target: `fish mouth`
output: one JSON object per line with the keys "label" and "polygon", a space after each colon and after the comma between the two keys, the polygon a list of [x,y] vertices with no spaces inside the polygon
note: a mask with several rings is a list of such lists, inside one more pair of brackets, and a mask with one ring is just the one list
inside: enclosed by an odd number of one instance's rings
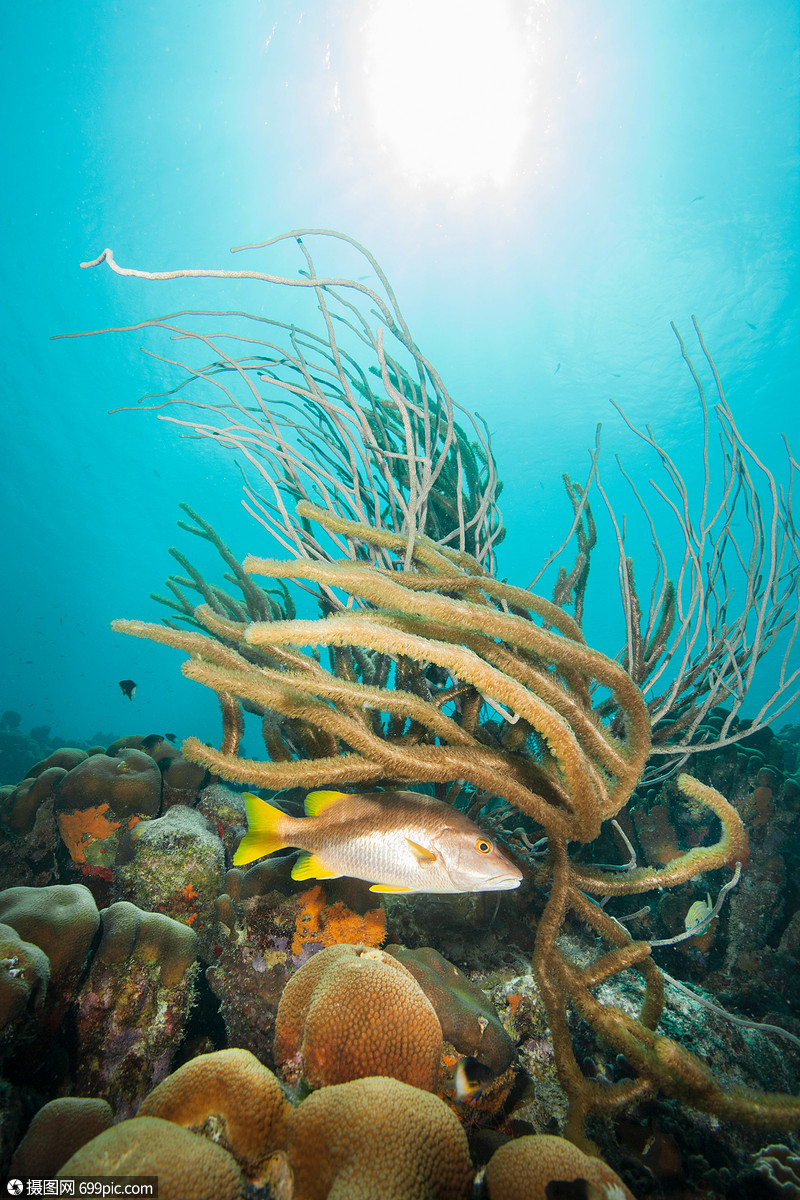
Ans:
{"label": "fish mouth", "polygon": [[484,883],[483,890],[509,890],[519,887],[522,881],[522,875],[518,873],[513,874],[507,873],[492,877]]}

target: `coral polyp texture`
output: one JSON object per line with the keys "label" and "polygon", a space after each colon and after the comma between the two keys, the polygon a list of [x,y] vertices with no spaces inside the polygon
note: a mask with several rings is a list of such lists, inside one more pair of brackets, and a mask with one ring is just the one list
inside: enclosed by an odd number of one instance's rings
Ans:
{"label": "coral polyp texture", "polygon": [[72,1096],[57,1098],[44,1105],[36,1114],[13,1156],[9,1171],[11,1178],[16,1175],[29,1176],[41,1179],[54,1176],[73,1154],[113,1124],[113,1113],[106,1100]]}
{"label": "coral polyp texture", "polygon": [[[554,1195],[596,1196],[609,1200],[635,1200],[634,1196],[615,1172],[598,1158],[589,1156],[563,1138],[545,1135],[520,1137],[500,1147],[491,1157],[485,1171],[485,1179],[489,1200],[549,1200]],[[574,1185],[573,1192],[568,1189],[569,1183]],[[559,1184],[564,1185],[563,1192],[557,1188]],[[587,1186],[581,1191],[581,1180]]]}
{"label": "coral polyp texture", "polygon": [[386,1075],[430,1092],[436,1089],[442,1049],[442,1030],[435,1011],[409,971],[390,956],[377,949],[344,945],[321,950],[292,977],[283,992],[276,1016],[275,1059],[285,1078],[294,1081],[301,1077],[310,1087],[321,1087],[377,1074]]}
{"label": "coral polyp texture", "polygon": [[289,1153],[295,1180],[294,1200],[444,1200],[470,1200],[473,1174],[466,1136],[457,1118],[442,1100],[392,1078],[367,1078],[320,1089],[304,1101],[294,1112],[289,1129]]}
{"label": "coral polyp texture", "polygon": [[135,1117],[118,1124],[98,1135],[71,1156],[58,1173],[58,1177],[83,1176],[122,1176],[157,1177],[159,1200],[244,1200],[245,1180],[232,1156],[208,1140],[169,1121],[153,1117]]}
{"label": "coral polyp texture", "polygon": [[248,1180],[258,1182],[268,1175],[272,1158],[285,1148],[291,1106],[275,1076],[247,1050],[227,1049],[197,1057],[181,1067],[156,1087],[141,1104],[137,1115],[162,1118],[210,1138],[231,1153]]}

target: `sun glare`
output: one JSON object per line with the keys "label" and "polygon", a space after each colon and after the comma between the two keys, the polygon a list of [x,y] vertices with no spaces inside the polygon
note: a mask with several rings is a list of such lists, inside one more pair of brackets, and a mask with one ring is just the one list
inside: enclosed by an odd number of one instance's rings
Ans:
{"label": "sun glare", "polygon": [[510,183],[516,173],[529,121],[533,70],[525,29],[503,0],[377,0],[365,29],[364,63],[368,110],[374,134],[382,149],[405,176],[419,183],[437,183],[459,191],[470,191],[487,185],[501,188]]}

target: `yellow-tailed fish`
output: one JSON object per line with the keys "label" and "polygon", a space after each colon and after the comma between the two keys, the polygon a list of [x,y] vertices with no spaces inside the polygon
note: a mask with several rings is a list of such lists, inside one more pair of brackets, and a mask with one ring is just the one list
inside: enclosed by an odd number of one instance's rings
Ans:
{"label": "yellow-tailed fish", "polygon": [[305,802],[306,818],[295,818],[252,794],[244,793],[249,828],[234,856],[234,864],[241,865],[288,846],[304,850],[291,872],[294,880],[319,879],[347,876],[372,882],[374,892],[453,893],[515,889],[523,879],[520,871],[470,819],[450,806],[421,793],[403,791],[350,794],[328,790],[309,792]]}

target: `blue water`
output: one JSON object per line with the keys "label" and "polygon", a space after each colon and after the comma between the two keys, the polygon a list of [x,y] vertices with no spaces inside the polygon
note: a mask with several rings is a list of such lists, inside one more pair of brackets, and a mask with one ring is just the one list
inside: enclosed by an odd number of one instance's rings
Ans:
{"label": "blue water", "polygon": [[[504,180],[463,186],[407,173],[370,119],[364,58],[377,4],[335,3],[85,0],[79,5],[31,1],[4,12],[5,158],[2,351],[5,399],[2,407],[3,649],[0,708],[20,711],[23,729],[47,723],[68,742],[102,732],[217,735],[215,698],[179,676],[177,653],[110,633],[114,616],[160,618],[149,592],[162,589],[181,499],[213,522],[238,554],[276,552],[241,506],[240,478],[232,461],[144,413],[107,414],[158,387],[164,371],[138,347],[156,344],[137,334],[52,342],[49,335],[123,324],[183,308],[242,308],[293,320],[300,300],[261,285],[190,281],[156,285],[77,266],[110,245],[121,264],[151,269],[231,266],[229,248],[306,225],[340,229],[370,247],[391,279],[411,330],[458,402],[487,417],[505,487],[501,504],[508,531],[499,574],[526,585],[570,522],[560,473],[585,477],[596,425],[603,422],[603,478],[619,497],[613,456],[618,450],[643,489],[656,469],[608,403],[612,396],[675,453],[688,480],[697,482],[698,417],[695,394],[668,323],[673,319],[688,339],[695,312],[718,366],[742,434],[783,479],[783,431],[798,454],[798,14],[790,2],[510,4],[526,63],[526,118],[516,157]],[[619,649],[613,545],[603,536],[587,623],[592,641],[613,654]],[[414,55],[405,49],[408,106],[414,99]],[[479,17],[489,32],[501,5],[487,0]],[[767,667],[752,701],[770,693],[776,675]],[[123,677],[140,685],[131,704],[117,687]],[[645,560],[648,537],[640,530],[631,546]]]}

